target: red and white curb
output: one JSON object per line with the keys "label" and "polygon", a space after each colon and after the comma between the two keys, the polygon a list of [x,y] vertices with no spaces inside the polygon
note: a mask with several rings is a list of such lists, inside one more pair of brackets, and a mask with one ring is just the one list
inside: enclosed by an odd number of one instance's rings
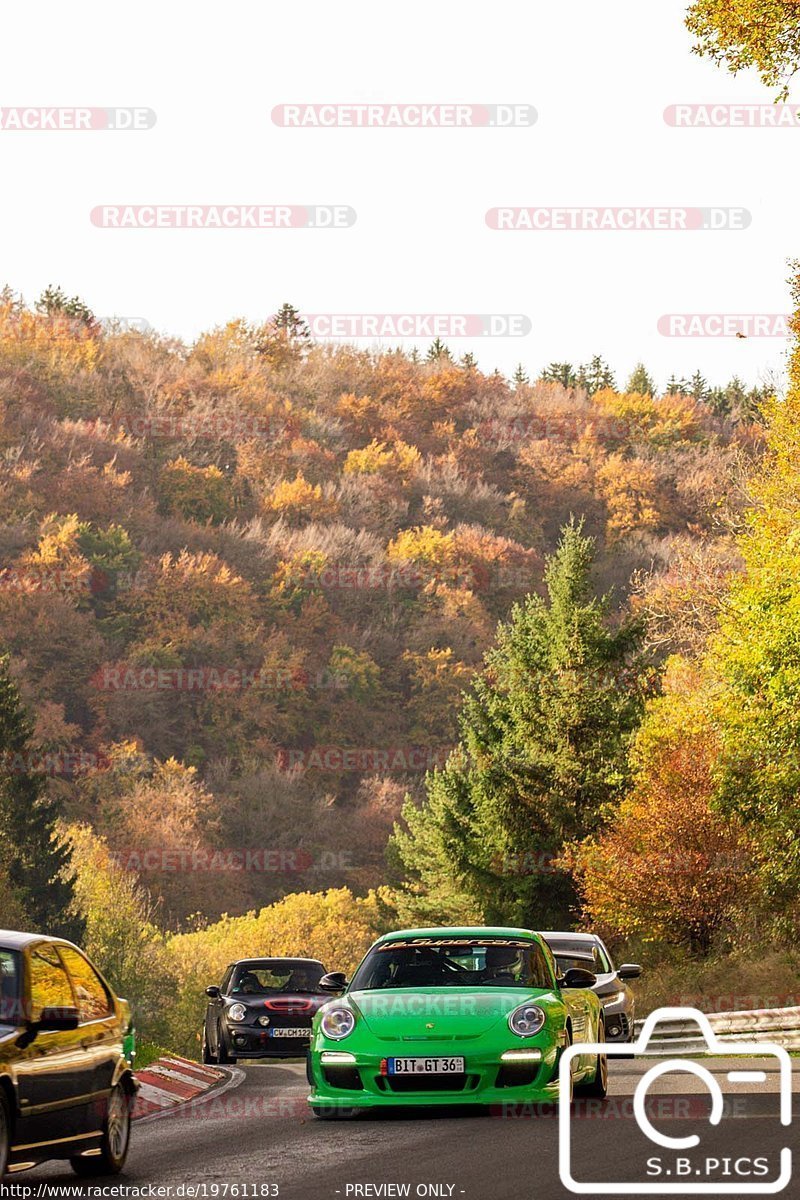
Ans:
{"label": "red and white curb", "polygon": [[134,1120],[143,1121],[154,1118],[190,1102],[202,1103],[207,1095],[216,1095],[240,1084],[244,1078],[244,1072],[237,1069],[202,1065],[176,1055],[168,1055],[135,1073],[140,1086],[132,1115]]}

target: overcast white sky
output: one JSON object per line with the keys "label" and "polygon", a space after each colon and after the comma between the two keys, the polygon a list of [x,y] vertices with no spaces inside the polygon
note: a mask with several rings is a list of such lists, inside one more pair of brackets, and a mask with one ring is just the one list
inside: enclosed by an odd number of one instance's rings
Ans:
{"label": "overcast white sky", "polygon": [[[510,371],[522,360],[532,375],[553,358],[579,361],[602,352],[623,378],[641,357],[660,381],[700,368],[715,382],[737,373],[752,382],[785,362],[785,344],[777,339],[668,339],[656,331],[664,313],[782,313],[788,310],[786,259],[800,252],[796,190],[800,129],[674,129],[664,124],[664,107],[679,102],[764,102],[772,99],[755,77],[732,77],[691,55],[682,0],[580,0],[553,5],[537,0],[454,0],[284,4],[146,0],[124,6],[85,0],[78,6],[35,1],[4,8],[0,105],[146,106],[157,111],[157,125],[145,133],[0,132],[3,277],[30,300],[50,281],[84,297],[98,314],[143,318],[159,329],[187,337],[236,315],[262,320],[286,299],[311,313],[524,313],[533,323],[528,337],[451,341],[453,351],[473,350],[483,368]],[[533,128],[292,130],[275,126],[269,115],[276,104],[300,101],[529,103],[540,115]],[[727,232],[495,232],[484,223],[487,209],[502,205],[633,205],[740,206],[753,213],[748,230]],[[91,209],[109,203],[349,204],[358,220],[347,230],[107,230],[90,224]]]}

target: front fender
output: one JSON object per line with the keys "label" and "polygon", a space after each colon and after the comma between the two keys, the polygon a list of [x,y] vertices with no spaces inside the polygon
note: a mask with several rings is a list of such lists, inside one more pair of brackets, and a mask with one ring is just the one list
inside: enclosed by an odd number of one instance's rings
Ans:
{"label": "front fender", "polygon": [[122,1083],[129,1095],[134,1096],[137,1094],[141,1085],[134,1074],[126,1060],[121,1057],[117,1063],[112,1080],[112,1087]]}
{"label": "front fender", "polygon": [[565,1005],[572,1028],[572,1042],[597,1042],[599,1026],[602,1016],[602,1007],[598,998],[593,991],[586,989],[564,989],[561,993],[562,1000]]}

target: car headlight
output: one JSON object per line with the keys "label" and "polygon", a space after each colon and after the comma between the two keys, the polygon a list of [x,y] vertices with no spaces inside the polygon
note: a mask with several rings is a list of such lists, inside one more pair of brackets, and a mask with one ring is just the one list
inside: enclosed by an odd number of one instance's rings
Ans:
{"label": "car headlight", "polygon": [[524,1037],[533,1036],[541,1030],[546,1020],[546,1012],[540,1007],[533,1004],[523,1004],[511,1012],[508,1017],[508,1023],[511,1030],[519,1036]]}
{"label": "car headlight", "polygon": [[343,1006],[338,1006],[325,1011],[321,1019],[320,1026],[321,1032],[327,1037],[333,1040],[342,1040],[351,1034],[355,1026],[355,1017],[351,1009]]}
{"label": "car headlight", "polygon": [[622,1002],[625,998],[625,992],[621,990],[610,994],[601,996],[600,998],[604,1007],[611,1006]]}
{"label": "car headlight", "polygon": [[247,1015],[247,1009],[242,1003],[235,1003],[230,1006],[227,1012],[227,1015],[230,1020],[237,1022],[243,1021]]}

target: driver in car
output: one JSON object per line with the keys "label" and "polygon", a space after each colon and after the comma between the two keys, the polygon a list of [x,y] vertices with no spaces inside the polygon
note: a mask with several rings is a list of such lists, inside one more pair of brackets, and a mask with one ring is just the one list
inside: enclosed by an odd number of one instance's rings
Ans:
{"label": "driver in car", "polygon": [[305,968],[298,968],[293,971],[282,988],[283,992],[309,992],[314,991],[310,974]]}
{"label": "driver in car", "polygon": [[519,959],[519,951],[512,947],[491,945],[486,948],[484,969],[479,973],[479,978],[482,983],[495,981],[499,983],[513,981],[515,977],[512,969],[518,965]]}

